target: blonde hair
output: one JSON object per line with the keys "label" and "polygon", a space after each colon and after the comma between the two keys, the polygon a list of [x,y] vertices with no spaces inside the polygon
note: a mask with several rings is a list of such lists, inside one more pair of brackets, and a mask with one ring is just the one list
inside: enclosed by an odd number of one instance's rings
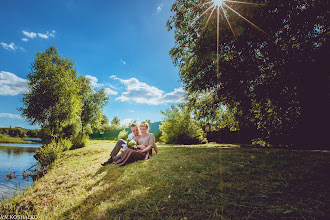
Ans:
{"label": "blonde hair", "polygon": [[141,122],[140,125],[140,127],[145,127],[148,131],[149,127],[149,124],[146,122]]}

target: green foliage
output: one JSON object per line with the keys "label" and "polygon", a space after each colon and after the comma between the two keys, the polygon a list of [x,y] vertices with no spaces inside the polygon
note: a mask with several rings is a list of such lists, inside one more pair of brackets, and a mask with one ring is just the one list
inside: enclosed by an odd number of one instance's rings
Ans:
{"label": "green foliage", "polygon": [[81,85],[81,94],[83,98],[82,101],[83,105],[82,107],[82,111],[80,116],[82,125],[82,133],[84,133],[84,129],[88,126],[94,127],[94,131],[97,128],[101,127],[102,123],[106,123],[107,118],[102,114],[102,110],[103,108],[107,103],[109,99],[109,98],[106,94],[104,89],[102,89],[98,91],[96,91],[90,87],[90,81],[84,77],[79,77],[79,81]]}
{"label": "green foliage", "polygon": [[112,119],[111,124],[111,125],[115,125],[120,126],[120,121],[118,117],[116,116]]}
{"label": "green foliage", "polygon": [[23,141],[21,138],[17,137],[12,137],[6,134],[0,134],[0,143],[31,143],[27,141]]}
{"label": "green foliage", "polygon": [[52,164],[56,159],[60,157],[63,151],[63,150],[61,146],[62,145],[56,144],[54,141],[50,143],[43,146],[43,147],[36,151],[36,155],[38,155],[38,162],[42,167],[46,167]]}
{"label": "green foliage", "polygon": [[206,143],[207,141],[204,133],[202,129],[198,125],[196,121],[192,118],[191,113],[188,108],[183,106],[179,109],[174,106],[171,106],[171,109],[167,109],[161,112],[165,117],[162,121],[160,127],[162,134],[161,140],[165,143],[180,144],[191,144]]}
{"label": "green foliage", "polygon": [[128,136],[128,131],[127,133],[126,129],[123,129],[123,131],[122,129],[118,135],[118,139],[120,139],[127,140]]}
{"label": "green foliage", "polygon": [[89,139],[89,136],[88,135],[79,133],[80,134],[77,134],[71,137],[72,146],[71,149],[73,149],[82,148],[86,146]]}
{"label": "green foliage", "polygon": [[[247,19],[256,24],[270,36],[268,36],[237,16],[233,11],[227,10],[226,15],[229,19],[231,27],[223,16],[220,19],[220,33],[217,33],[217,18],[216,13],[209,17],[212,10],[202,16],[209,6],[201,0],[191,1],[176,0],[172,7],[173,15],[167,25],[169,30],[173,30],[176,43],[170,52],[173,61],[179,68],[181,80],[187,92],[186,100],[193,106],[197,101],[208,105],[195,105],[199,112],[198,117],[203,118],[205,123],[217,117],[219,108],[223,105],[233,113],[232,117],[237,125],[237,129],[247,128],[258,129],[261,137],[272,142],[303,141],[326,143],[326,130],[322,131],[314,128],[327,126],[324,119],[329,119],[330,107],[324,107],[323,103],[330,103],[330,79],[327,73],[329,38],[329,22],[327,22],[327,1],[315,0],[310,2],[297,0],[289,1],[265,0],[255,0],[254,3],[263,3],[263,6],[257,6],[229,3]],[[219,57],[217,53],[217,34],[221,36],[219,40]],[[211,100],[204,99],[205,93]],[[232,27],[235,33],[233,37]],[[209,23],[205,26],[207,19]]]}
{"label": "green foliage", "polygon": [[80,94],[81,86],[78,82],[77,73],[74,66],[74,62],[67,58],[62,58],[55,47],[51,45],[45,52],[37,53],[34,61],[31,66],[31,72],[27,75],[29,88],[28,92],[22,97],[23,106],[20,110],[23,116],[32,124],[47,125],[50,131],[50,138],[59,139],[60,129],[64,122],[76,119],[80,114],[82,104]]}
{"label": "green foliage", "polygon": [[72,143],[70,139],[60,139],[58,145],[59,143],[60,148],[61,146],[62,151],[65,151],[71,149],[72,145]]}

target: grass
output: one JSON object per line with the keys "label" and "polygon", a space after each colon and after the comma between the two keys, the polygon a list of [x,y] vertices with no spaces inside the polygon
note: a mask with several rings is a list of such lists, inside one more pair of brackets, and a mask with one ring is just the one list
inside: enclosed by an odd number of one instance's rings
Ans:
{"label": "grass", "polygon": [[0,143],[18,143],[25,144],[29,144],[32,142],[22,140],[22,138],[18,137],[12,137],[6,134],[0,134]]}
{"label": "grass", "polygon": [[196,148],[168,147],[171,145],[159,145],[160,154],[155,156],[148,160],[140,161],[121,167],[111,164],[102,168],[99,164],[106,160],[115,142],[91,141],[87,147],[81,149],[66,151],[63,157],[57,160],[47,174],[35,183],[32,188],[24,190],[22,194],[9,201],[3,202],[0,206],[0,214],[36,214],[41,219],[220,219],[319,219],[323,219],[329,216],[329,176],[328,172],[330,153],[268,149],[212,148]]}

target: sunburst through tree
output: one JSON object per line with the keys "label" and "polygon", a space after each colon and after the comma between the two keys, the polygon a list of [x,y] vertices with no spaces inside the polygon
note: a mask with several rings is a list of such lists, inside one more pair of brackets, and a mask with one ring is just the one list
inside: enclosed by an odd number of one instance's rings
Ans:
{"label": "sunburst through tree", "polygon": [[210,20],[214,14],[216,15],[217,35],[217,74],[219,71],[219,49],[220,27],[220,18],[224,18],[231,30],[235,39],[237,40],[237,37],[234,30],[229,17],[229,12],[231,12],[240,18],[247,22],[255,28],[267,35],[271,36],[268,34],[252,22],[249,20],[236,10],[235,11],[235,6],[240,5],[263,5],[263,4],[244,1],[221,0],[211,0],[200,4],[196,7],[206,8],[202,13],[201,15],[196,18],[195,22],[204,16],[208,16],[208,17],[202,30],[199,37],[201,37],[205,29],[208,25]]}

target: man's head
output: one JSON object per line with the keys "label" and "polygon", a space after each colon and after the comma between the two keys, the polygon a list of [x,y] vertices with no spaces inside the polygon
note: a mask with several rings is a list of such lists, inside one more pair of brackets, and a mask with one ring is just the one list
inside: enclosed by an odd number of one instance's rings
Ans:
{"label": "man's head", "polygon": [[136,136],[140,135],[140,132],[139,127],[137,123],[132,123],[131,125],[131,129],[132,133]]}

